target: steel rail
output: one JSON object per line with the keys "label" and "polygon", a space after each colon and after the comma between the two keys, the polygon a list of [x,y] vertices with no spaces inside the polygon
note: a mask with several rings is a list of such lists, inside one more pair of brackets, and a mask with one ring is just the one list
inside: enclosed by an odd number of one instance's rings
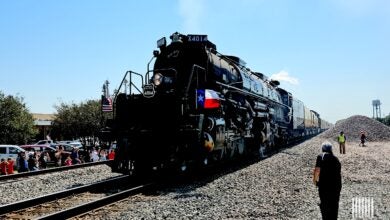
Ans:
{"label": "steel rail", "polygon": [[8,204],[0,206],[0,215],[7,214],[5,213],[13,212],[37,205],[42,203],[51,201],[69,196],[73,194],[78,193],[86,192],[92,189],[96,189],[96,188],[111,184],[117,184],[123,181],[129,181],[129,175],[121,175],[123,176],[113,177],[113,178],[86,185],[75,187],[67,190],[63,190],[58,192],[53,193],[30,199],[28,199]]}
{"label": "steel rail", "polygon": [[64,210],[37,218],[38,219],[42,220],[51,219],[64,219],[74,217],[78,215],[86,213],[98,208],[99,208],[126,198],[127,197],[137,194],[145,190],[154,185],[153,183],[148,183],[131,188],[118,193],[113,194],[97,200],[93,201],[80,205]]}
{"label": "steel rail", "polygon": [[91,162],[80,164],[73,165],[69,166],[64,166],[52,168],[50,168],[34,171],[30,171],[26,172],[0,176],[0,182],[4,180],[22,178],[20,177],[25,177],[43,174],[61,171],[75,169],[92,166],[103,164],[105,164],[110,165],[112,162],[112,160],[107,160],[105,161]]}

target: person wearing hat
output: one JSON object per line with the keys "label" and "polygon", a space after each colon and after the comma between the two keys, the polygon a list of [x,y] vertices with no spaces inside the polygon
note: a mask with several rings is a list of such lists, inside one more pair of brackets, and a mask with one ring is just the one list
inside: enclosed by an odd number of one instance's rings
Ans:
{"label": "person wearing hat", "polygon": [[341,131],[339,136],[338,137],[338,141],[340,149],[340,154],[345,154],[345,147],[346,137],[343,131]]}
{"label": "person wearing hat", "polygon": [[321,147],[322,147],[322,153],[317,156],[316,163],[313,174],[313,182],[318,188],[320,200],[320,208],[323,220],[332,219],[337,219],[338,213],[339,202],[340,192],[342,187],[341,176],[341,165],[337,157],[333,154],[332,149],[332,144],[328,142],[324,142]]}

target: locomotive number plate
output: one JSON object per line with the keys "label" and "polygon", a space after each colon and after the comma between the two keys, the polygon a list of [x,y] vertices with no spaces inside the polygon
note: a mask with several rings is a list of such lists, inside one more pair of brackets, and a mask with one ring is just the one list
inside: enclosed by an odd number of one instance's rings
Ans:
{"label": "locomotive number plate", "polygon": [[206,42],[208,41],[207,36],[208,35],[187,35],[188,37],[188,41],[191,42]]}
{"label": "locomotive number plate", "polygon": [[144,97],[149,98],[153,97],[155,94],[154,85],[150,84],[145,84],[143,90],[144,90],[143,93]]}

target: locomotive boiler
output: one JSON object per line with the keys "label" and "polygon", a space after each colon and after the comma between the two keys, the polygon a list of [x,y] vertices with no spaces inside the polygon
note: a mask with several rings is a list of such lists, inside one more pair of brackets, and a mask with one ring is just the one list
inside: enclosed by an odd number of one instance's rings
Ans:
{"label": "locomotive boiler", "polygon": [[193,165],[206,165],[213,162],[235,158],[245,154],[256,154],[261,155],[295,138],[318,133],[321,128],[319,114],[306,108],[301,101],[294,98],[292,94],[278,87],[279,82],[267,78],[264,74],[250,70],[241,58],[218,53],[216,45],[209,41],[207,35],[184,35],[176,32],[170,36],[171,41],[168,45],[165,37],[157,41],[158,50],[154,50],[152,59],[148,64],[147,71],[144,75],[129,71],[125,75],[121,84],[116,93],[113,101],[114,107],[112,118],[108,120],[103,132],[117,142],[117,151],[112,168],[114,172],[129,173],[140,173],[167,168],[184,170]]}

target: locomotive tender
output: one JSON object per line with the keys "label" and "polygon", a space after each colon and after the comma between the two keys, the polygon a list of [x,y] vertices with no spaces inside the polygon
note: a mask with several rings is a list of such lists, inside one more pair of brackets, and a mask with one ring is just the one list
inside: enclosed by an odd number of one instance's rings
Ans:
{"label": "locomotive tender", "polygon": [[[144,172],[165,168],[177,168],[184,171],[191,164],[206,164],[210,162],[234,158],[244,154],[259,154],[271,150],[296,138],[316,134],[329,127],[329,123],[322,120],[317,112],[309,109],[300,101],[294,98],[292,94],[278,87],[279,81],[270,80],[262,73],[251,71],[239,57],[220,54],[213,43],[208,40],[207,35],[183,35],[176,32],[170,36],[171,42],[168,46],[165,37],[157,41],[158,49],[153,52],[153,57],[149,63],[147,73],[143,75],[130,71],[126,73],[115,95],[113,116],[107,122],[103,133],[109,134],[110,138],[117,141],[117,151],[112,168],[114,172],[131,173]],[[148,69],[153,60],[154,68]]]}

